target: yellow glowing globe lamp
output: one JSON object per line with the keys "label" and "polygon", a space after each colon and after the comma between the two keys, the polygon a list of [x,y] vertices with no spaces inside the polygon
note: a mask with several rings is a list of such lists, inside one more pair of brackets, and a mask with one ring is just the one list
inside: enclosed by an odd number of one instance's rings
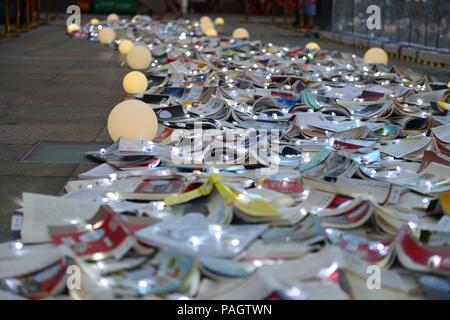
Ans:
{"label": "yellow glowing globe lamp", "polygon": [[148,81],[146,77],[142,72],[137,71],[133,71],[131,72],[130,72],[124,77],[123,82],[123,87],[126,93],[131,94],[140,94],[144,93],[147,89],[148,85]]}
{"label": "yellow glowing globe lamp", "polygon": [[107,21],[110,22],[116,22],[120,20],[120,18],[117,14],[113,13],[109,14],[107,17]]}
{"label": "yellow glowing globe lamp", "polygon": [[218,35],[218,33],[216,29],[212,28],[211,28],[207,30],[206,29],[205,35],[208,37],[217,37]]}
{"label": "yellow glowing globe lamp", "polygon": [[215,29],[214,25],[211,23],[204,23],[200,25],[200,29],[203,34],[207,34],[205,33],[210,29]]}
{"label": "yellow glowing globe lamp", "polygon": [[371,48],[365,53],[364,58],[364,63],[367,64],[379,64],[388,65],[388,56],[386,52],[383,49],[379,48]]}
{"label": "yellow glowing globe lamp", "polygon": [[127,100],[120,103],[116,106],[114,108],[109,115],[107,125],[109,134],[113,141],[117,141],[120,137],[139,140],[146,140],[151,141],[156,135],[158,127],[158,123],[156,115],[152,108],[147,104],[138,100]]}
{"label": "yellow glowing globe lamp", "polygon": [[202,16],[199,21],[200,21],[200,24],[205,24],[203,23],[211,24],[213,23],[210,17],[206,16]]}
{"label": "yellow glowing globe lamp", "polygon": [[101,44],[110,44],[115,41],[116,36],[115,32],[113,29],[109,28],[105,27],[107,28],[103,28],[100,30],[98,38]]}
{"label": "yellow glowing globe lamp", "polygon": [[142,45],[137,45],[139,46],[135,46],[127,53],[126,57],[126,61],[129,67],[134,70],[147,70],[150,65],[152,60],[152,56],[150,51],[147,47]]}
{"label": "yellow glowing globe lamp", "polygon": [[244,28],[238,28],[233,32],[232,37],[235,39],[242,40],[251,38],[250,37],[249,32]]}
{"label": "yellow glowing globe lamp", "polygon": [[118,47],[119,53],[125,55],[134,47],[134,43],[132,41],[128,40],[122,40],[119,45]]}
{"label": "yellow glowing globe lamp", "polygon": [[96,25],[100,24],[100,23],[99,19],[95,18],[93,18],[90,20],[90,24],[92,25]]}
{"label": "yellow glowing globe lamp", "polygon": [[225,20],[221,17],[217,17],[214,21],[215,25],[219,26],[223,26],[225,24]]}
{"label": "yellow glowing globe lamp", "polygon": [[321,49],[319,45],[315,42],[309,42],[305,47],[310,51],[320,51]]}
{"label": "yellow glowing globe lamp", "polygon": [[70,33],[77,32],[80,30],[80,26],[74,23],[67,25],[67,33],[72,34]]}

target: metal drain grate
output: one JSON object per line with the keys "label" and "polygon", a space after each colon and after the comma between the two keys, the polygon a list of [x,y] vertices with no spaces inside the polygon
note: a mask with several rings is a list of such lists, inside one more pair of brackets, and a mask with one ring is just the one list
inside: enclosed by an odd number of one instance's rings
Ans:
{"label": "metal drain grate", "polygon": [[108,143],[82,142],[73,142],[51,141],[38,141],[21,157],[20,162],[34,163],[66,163],[71,164],[92,163],[95,162],[85,156],[85,152],[98,150],[107,147]]}

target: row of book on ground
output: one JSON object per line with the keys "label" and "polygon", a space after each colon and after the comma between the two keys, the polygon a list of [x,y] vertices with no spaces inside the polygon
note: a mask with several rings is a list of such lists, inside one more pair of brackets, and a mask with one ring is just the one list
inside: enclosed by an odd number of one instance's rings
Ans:
{"label": "row of book on ground", "polygon": [[224,36],[206,37],[199,31],[198,22],[185,20],[166,22],[135,18],[131,21],[102,22],[97,26],[86,25],[71,37],[97,41],[98,26],[108,26],[121,35],[110,46],[113,51],[125,38],[146,46],[152,52],[153,62],[145,72],[149,87],[144,93],[126,97],[144,102],[152,108],[158,119],[157,136],[151,141],[121,137],[107,148],[87,153],[98,165],[66,184],[64,196],[23,193],[23,206],[13,215],[12,228],[21,234],[20,240],[0,244],[0,296],[9,298],[52,299],[420,299],[450,298],[450,118],[448,114],[450,91],[446,84],[403,68],[364,64],[361,58],[347,53],[275,46],[256,40],[237,40]]}

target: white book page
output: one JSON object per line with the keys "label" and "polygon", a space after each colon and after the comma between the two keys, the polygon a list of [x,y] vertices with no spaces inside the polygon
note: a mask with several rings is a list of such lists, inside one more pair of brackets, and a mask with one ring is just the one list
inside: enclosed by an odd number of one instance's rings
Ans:
{"label": "white book page", "polygon": [[2,290],[0,290],[0,300],[26,300],[26,299],[20,296],[16,295],[13,294]]}
{"label": "white book page", "polygon": [[433,133],[438,139],[447,144],[450,144],[450,124],[447,124],[447,125],[436,127],[432,129]]}
{"label": "white book page", "polygon": [[44,268],[57,261],[61,258],[61,254],[59,250],[55,248],[49,248],[49,250],[41,250],[35,253],[29,254],[23,256],[19,259],[14,259],[0,260],[0,279],[9,278],[28,274]]}
{"label": "white book page", "polygon": [[385,201],[389,194],[390,188],[390,184],[386,182],[379,181],[373,180],[367,180],[353,179],[342,177],[338,177],[336,184],[337,185],[350,187],[358,190],[366,192],[370,194],[375,198],[377,202],[381,203]]}
{"label": "white book page", "polygon": [[172,71],[172,73],[180,74],[184,74],[188,73],[188,69],[179,61],[175,61],[169,64],[170,68]]}
{"label": "white book page", "polygon": [[381,148],[381,152],[397,158],[399,158],[412,153],[426,147],[430,143],[433,138],[427,137],[423,137],[421,138],[417,138],[405,139],[396,144],[392,144]]}
{"label": "white book page", "polygon": [[244,256],[246,260],[267,259],[278,259],[299,258],[305,255],[310,252],[314,248],[302,244],[297,242],[285,242],[269,243],[265,243],[261,240],[257,240],[248,248]]}
{"label": "white book page", "polygon": [[307,199],[303,202],[301,204],[301,208],[308,210],[318,208],[325,208],[329,206],[334,199],[335,195],[330,193],[314,190],[315,191],[311,191],[311,193]]}
{"label": "white book page", "polygon": [[145,141],[143,140],[132,139],[121,137],[119,140],[119,151],[122,152],[140,152],[147,151],[145,147]]}
{"label": "white book page", "polygon": [[21,232],[22,240],[26,243],[31,243],[50,242],[51,240],[47,229],[49,225],[56,225],[71,224],[71,222],[88,220],[93,217],[101,205],[95,203],[52,196],[29,193],[23,193],[24,222]]}
{"label": "white book page", "polygon": [[117,174],[121,172],[121,171],[107,163],[104,163],[98,166],[97,166],[92,169],[82,173],[79,176],[80,179],[88,179],[105,178],[109,177],[112,174]]}

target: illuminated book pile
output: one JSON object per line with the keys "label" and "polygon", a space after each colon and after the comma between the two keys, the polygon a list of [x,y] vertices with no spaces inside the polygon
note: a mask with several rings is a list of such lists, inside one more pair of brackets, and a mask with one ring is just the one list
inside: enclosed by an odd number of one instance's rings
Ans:
{"label": "illuminated book pile", "polygon": [[321,50],[317,44],[304,47],[282,47],[252,39],[246,30],[237,30],[231,39],[209,19],[163,22],[140,16],[130,20],[117,20],[88,24],[71,33],[72,37],[98,41],[123,55],[122,62],[133,71],[124,80],[126,99],[112,110],[107,127],[113,142],[110,147],[85,154],[99,162],[98,166],[80,175],[79,180],[68,181],[62,197],[23,193],[23,206],[14,217],[13,229],[20,232],[21,240],[0,244],[0,297],[100,299],[146,298],[163,299],[418,299],[437,296],[447,298],[450,273],[450,91],[447,85],[405,69],[372,63],[351,54]]}

